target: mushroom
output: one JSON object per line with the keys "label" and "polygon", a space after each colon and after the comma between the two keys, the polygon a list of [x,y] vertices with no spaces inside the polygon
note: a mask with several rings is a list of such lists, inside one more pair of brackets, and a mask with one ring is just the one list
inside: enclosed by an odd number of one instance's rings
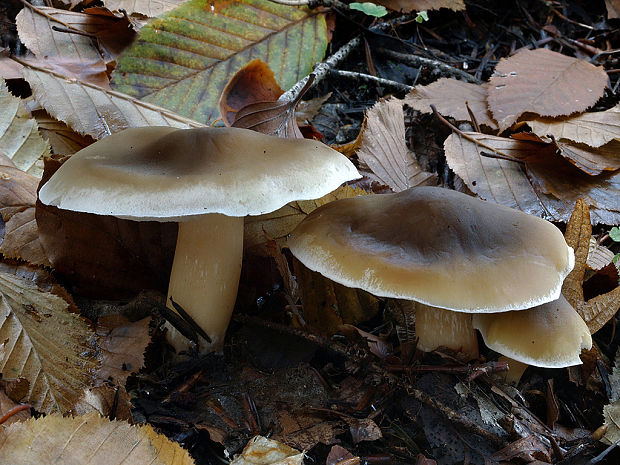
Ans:
{"label": "mushroom", "polygon": [[555,226],[545,220],[502,206],[439,187],[416,187],[394,194],[375,195],[334,201],[312,212],[292,231],[288,244],[293,254],[306,266],[341,284],[361,288],[378,296],[414,300],[424,305],[416,305],[416,332],[421,341],[420,348],[428,351],[440,346],[466,350],[471,358],[477,348],[470,314],[502,312],[533,307],[559,298],[563,280],[574,266],[573,252]]}
{"label": "mushroom", "polygon": [[[171,309],[182,308],[206,334],[212,343],[202,345],[203,351],[220,349],[234,307],[241,268],[243,244],[243,216],[258,215],[273,211],[292,201],[318,198],[333,190],[346,181],[360,177],[354,166],[346,157],[317,141],[276,138],[244,129],[223,128],[176,129],[168,127],[142,127],[128,129],[105,138],[72,155],[39,191],[40,202],[64,209],[141,221],[179,221],[179,230],[168,294],[168,305]],[[171,330],[171,342],[178,349],[186,348],[188,340]]]}

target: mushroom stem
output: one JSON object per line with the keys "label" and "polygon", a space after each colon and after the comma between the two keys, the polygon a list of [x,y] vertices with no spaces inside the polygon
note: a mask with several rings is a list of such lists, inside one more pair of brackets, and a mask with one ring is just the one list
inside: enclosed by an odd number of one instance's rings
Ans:
{"label": "mushroom stem", "polygon": [[[214,213],[191,218],[189,221],[180,222],[174,260],[169,285],[167,305],[172,311],[171,297],[204,330],[211,339],[211,344],[200,338],[200,352],[205,353],[221,349],[226,331],[234,308],[240,275],[243,249],[243,217],[231,217]],[[189,347],[189,341],[174,328],[168,325],[169,334],[168,339],[178,352]]]}
{"label": "mushroom stem", "polygon": [[418,349],[429,352],[441,347],[445,347],[460,353],[465,361],[478,358],[478,343],[476,333],[472,325],[472,314],[450,311],[416,302],[416,335],[418,339]]}

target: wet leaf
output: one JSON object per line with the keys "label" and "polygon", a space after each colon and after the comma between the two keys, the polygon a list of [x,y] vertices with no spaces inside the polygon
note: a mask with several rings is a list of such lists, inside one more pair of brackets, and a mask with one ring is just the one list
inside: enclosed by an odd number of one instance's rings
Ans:
{"label": "wet leaf", "polygon": [[541,49],[523,51],[505,59],[500,60],[489,82],[488,93],[488,105],[501,130],[509,128],[523,113],[528,112],[543,116],[563,116],[584,111],[595,103],[603,94],[608,81],[607,75],[602,67],[597,67],[584,60],[573,58],[543,48]]}
{"label": "wet leaf", "polygon": [[240,68],[256,57],[265,61],[274,72],[276,80],[286,90],[309,72],[314,64],[322,59],[327,43],[327,34],[324,16],[308,9],[281,5],[265,0],[230,1],[218,0],[206,3],[202,0],[190,0],[179,7],[152,21],[142,29],[136,42],[120,58],[111,83],[114,89],[153,104],[162,106],[203,123],[213,120],[218,116],[217,102],[226,84]]}
{"label": "wet leaf", "polygon": [[43,165],[42,159],[49,154],[49,146],[37,131],[37,122],[30,117],[22,101],[9,92],[4,82],[0,80],[0,154],[6,155],[20,169],[36,177],[41,177]]}
{"label": "wet leaf", "polygon": [[259,59],[254,59],[238,71],[227,84],[220,97],[219,104],[220,113],[225,124],[230,127],[234,122],[237,112],[247,105],[260,102],[275,102],[279,98],[283,91],[276,81],[273,72],[266,63]]}
{"label": "wet leaf", "polygon": [[248,443],[239,457],[232,461],[229,465],[302,465],[304,454],[277,441],[260,436],[254,436]]}
{"label": "wet leaf", "polygon": [[448,78],[442,78],[426,86],[417,86],[404,98],[404,103],[416,110],[426,113],[432,113],[431,104],[435,105],[440,114],[451,117],[459,121],[470,121],[470,117],[466,104],[468,104],[479,125],[484,125],[492,129],[497,129],[497,124],[493,119],[487,105],[487,84],[479,85]]}
{"label": "wet leaf", "polygon": [[438,10],[442,8],[447,8],[456,11],[465,10],[465,4],[463,0],[378,0],[377,3],[381,4],[393,10],[407,12],[429,10]]}
{"label": "wet leaf", "polygon": [[366,112],[366,122],[362,136],[361,145],[357,153],[360,160],[367,164],[380,182],[389,186],[396,192],[420,185],[434,183],[435,179],[434,175],[422,171],[413,154],[408,148],[405,141],[405,133],[403,105],[402,100],[392,98],[387,100],[381,100]]}
{"label": "wet leaf", "polygon": [[580,199],[576,202],[575,209],[567,225],[565,236],[567,244],[572,247],[575,253],[575,265],[572,271],[565,279],[562,289],[562,293],[585,321],[592,335],[596,332],[615,315],[620,307],[620,286],[611,291],[593,298],[587,301],[584,300],[584,295],[582,286],[584,278],[592,230],[588,206],[584,200]]}
{"label": "wet leaf", "polygon": [[118,11],[123,10],[130,14],[138,13],[148,17],[156,17],[172,10],[182,4],[185,0],[103,0],[104,6],[109,9]]}
{"label": "wet leaf", "polygon": [[573,142],[585,144],[591,147],[600,147],[615,139],[620,139],[620,104],[606,111],[585,113],[571,118],[556,119],[550,118],[541,118],[525,121],[534,133],[541,137],[552,136],[557,140],[565,139]]}
{"label": "wet leaf", "polygon": [[0,252],[7,258],[21,259],[36,265],[50,265],[38,236],[38,230],[35,218],[35,204],[37,197],[37,190],[39,179],[11,166],[0,166],[0,212],[3,223],[0,228],[3,234],[0,246]]}
{"label": "wet leaf", "polygon": [[75,79],[68,79],[59,74],[36,67],[25,67],[23,71],[24,77],[30,85],[36,99],[54,118],[65,123],[81,135],[90,135],[96,140],[129,127],[148,126],[169,126],[179,128],[201,127],[201,124],[178,115],[167,110],[97,86]]}
{"label": "wet leaf", "polygon": [[0,359],[0,370],[5,377],[23,377],[30,381],[30,389],[27,399],[36,410],[47,413],[58,412],[65,413],[70,410],[84,388],[90,385],[97,363],[92,353],[94,334],[83,319],[76,314],[69,311],[70,303],[57,295],[41,290],[32,281],[4,271],[0,272],[0,294],[2,301],[0,312],[0,341],[2,341],[4,355]]}
{"label": "wet leaf", "polygon": [[14,424],[0,432],[0,454],[7,463],[19,463],[23,465],[33,465],[43,463],[63,463],[68,465],[104,463],[108,465],[133,464],[190,465],[194,463],[189,454],[176,443],[157,433],[149,425],[139,426],[132,426],[125,422],[111,421],[96,414],[89,414],[84,416],[68,417],[53,415]]}
{"label": "wet leaf", "polygon": [[567,222],[578,198],[585,198],[591,209],[592,218],[595,223],[616,224],[620,221],[620,206],[617,201],[620,191],[620,172],[591,176],[581,171],[556,153],[555,145],[542,143],[535,140],[518,140],[486,135],[479,133],[465,133],[473,138],[509,156],[526,161],[525,166],[515,162],[482,156],[481,152],[493,154],[492,150],[482,147],[455,134],[449,136],[444,143],[447,161],[456,174],[465,182],[470,190],[485,200],[492,200],[498,203],[555,221]]}

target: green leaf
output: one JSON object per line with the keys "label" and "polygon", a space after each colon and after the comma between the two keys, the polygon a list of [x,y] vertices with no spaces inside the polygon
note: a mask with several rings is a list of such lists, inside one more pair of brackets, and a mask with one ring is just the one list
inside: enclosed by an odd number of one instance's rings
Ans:
{"label": "green leaf", "polygon": [[428,15],[426,10],[425,10],[418,12],[415,19],[416,22],[421,23],[429,20]]}
{"label": "green leaf", "polygon": [[610,238],[615,242],[620,242],[620,230],[618,227],[614,226],[615,227],[612,227],[609,233]]}
{"label": "green leaf", "polygon": [[113,89],[165,108],[203,123],[219,118],[218,101],[222,90],[233,75],[252,59],[259,58],[268,64],[282,88],[287,89],[311,71],[313,65],[322,59],[327,45],[327,33],[324,15],[309,10],[277,4],[267,0],[218,0],[207,2],[203,0],[190,0],[174,10],[152,21],[142,29],[136,41],[120,58],[111,83]]}
{"label": "green leaf", "polygon": [[384,6],[375,4],[370,2],[366,2],[362,3],[355,2],[349,4],[349,9],[360,11],[369,16],[380,17],[387,15],[387,10]]}

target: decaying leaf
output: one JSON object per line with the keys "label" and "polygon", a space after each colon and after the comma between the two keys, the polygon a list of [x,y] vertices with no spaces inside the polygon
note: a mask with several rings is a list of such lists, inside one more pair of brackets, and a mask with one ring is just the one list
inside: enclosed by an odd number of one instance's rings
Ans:
{"label": "decaying leaf", "polygon": [[235,121],[235,117],[239,110],[251,104],[262,102],[275,102],[284,91],[280,87],[276,81],[273,72],[266,63],[259,59],[256,59],[251,61],[237,72],[228,83],[222,92],[219,102],[219,107],[220,113],[224,122],[227,126],[231,126]]}
{"label": "decaying leaf", "polygon": [[[444,146],[448,164],[465,183],[470,190],[485,200],[493,200],[498,203],[555,221],[568,221],[578,197],[585,199],[590,206],[592,218],[595,223],[616,224],[620,223],[620,206],[617,201],[620,191],[620,172],[606,173],[596,176],[590,176],[566,161],[561,155],[557,154],[555,145],[542,143],[536,140],[518,140],[486,135],[479,133],[465,133],[488,147],[482,147],[456,134],[452,134],[446,139]],[[505,155],[525,161],[525,165],[511,161],[492,158],[480,154],[484,152],[493,156],[493,152],[489,147],[498,150]]]}
{"label": "decaying leaf", "polygon": [[605,247],[599,244],[595,238],[591,236],[589,243],[589,248],[587,260],[587,266],[592,269],[597,270],[601,269],[613,261],[614,254],[612,251]]}
{"label": "decaying leaf", "polygon": [[37,67],[30,66],[23,69],[24,77],[30,85],[37,101],[55,118],[65,123],[81,135],[90,135],[96,140],[129,127],[148,126],[169,126],[179,128],[201,127],[201,124],[178,115],[167,110],[132,98],[126,95],[112,91],[75,79],[67,79],[60,74]]}
{"label": "decaying leaf", "polygon": [[316,416],[311,413],[297,412],[293,413],[285,409],[278,410],[278,422],[282,428],[281,432],[275,435],[276,439],[295,445],[297,447],[307,450],[319,443],[330,445],[338,442],[337,435],[341,434],[343,430],[336,421],[323,419]]}
{"label": "decaying leaf", "polygon": [[232,461],[230,465],[302,465],[304,454],[277,441],[260,436],[254,436],[248,443],[241,454]]}
{"label": "decaying leaf", "polygon": [[38,411],[49,413],[56,412],[67,413],[85,388],[91,384],[94,370],[98,364],[93,353],[94,334],[83,319],[76,314],[69,311],[69,303],[57,295],[40,290],[32,281],[0,270],[0,339],[4,354],[0,361],[0,371],[6,377],[23,377],[30,381],[30,389],[27,399]]}
{"label": "decaying leaf", "polygon": [[620,139],[620,104],[612,108],[605,111],[584,113],[580,115],[570,118],[555,119],[551,118],[541,118],[525,121],[534,133],[541,137],[548,136],[552,136],[557,140],[565,139],[578,143],[582,143],[592,147],[600,147],[615,139]]}
{"label": "decaying leaf", "polygon": [[129,15],[136,13],[152,18],[159,16],[167,12],[172,10],[182,4],[185,0],[103,0],[104,6],[109,9],[118,11],[125,10]]}
{"label": "decaying leaf", "polygon": [[[176,241],[177,223],[141,222],[120,219],[113,217],[63,210],[36,202],[36,216],[40,240],[50,262],[59,273],[66,277],[72,285],[72,291],[79,294],[108,299],[130,297],[145,289],[167,289],[169,277]],[[45,182],[61,164],[60,160],[50,159],[46,164],[46,170],[42,181]]]}
{"label": "decaying leaf", "polygon": [[602,96],[608,81],[607,75],[603,67],[597,67],[587,62],[542,48],[540,49],[523,51],[508,58],[500,60],[489,82],[488,93],[488,105],[501,130],[509,128],[523,113],[528,112],[543,116],[563,116],[584,111],[591,106]]}
{"label": "decaying leaf", "polygon": [[121,386],[111,386],[104,384],[96,387],[85,388],[81,396],[74,404],[72,411],[73,415],[85,415],[89,413],[96,413],[102,416],[117,420],[133,421],[133,417],[131,411],[132,406],[130,397],[125,388]]}
{"label": "decaying leaf", "polygon": [[603,407],[603,415],[605,420],[604,424],[608,426],[607,430],[601,441],[609,445],[614,443],[620,439],[620,400],[616,400],[611,403]]}
{"label": "decaying leaf", "polygon": [[52,153],[62,155],[71,155],[95,142],[92,137],[81,135],[73,130],[66,124],[53,117],[44,109],[37,109],[32,111],[32,115],[36,120],[39,128],[39,132],[43,138],[47,140],[51,147]]}
{"label": "decaying leaf", "polygon": [[614,171],[620,169],[620,141],[613,141],[596,149],[583,144],[568,143],[565,141],[560,141],[556,142],[561,155],[568,159],[581,170],[593,176],[598,175],[605,171]]}
{"label": "decaying leaf", "polygon": [[385,6],[393,10],[406,12],[430,10],[438,10],[442,8],[447,8],[456,11],[465,10],[465,4],[463,0],[378,0],[377,3]]}
{"label": "decaying leaf", "polygon": [[275,240],[282,239],[288,235],[307,215],[320,206],[338,199],[349,198],[367,194],[367,192],[360,188],[345,185],[319,199],[314,200],[300,201],[292,202],[273,212],[263,215],[245,217],[244,248],[248,249],[265,243],[269,240]]}
{"label": "decaying leaf", "polygon": [[382,100],[375,104],[366,114],[366,123],[363,131],[361,145],[358,151],[358,158],[365,163],[382,183],[388,185],[396,192],[420,185],[434,183],[435,179],[434,175],[422,171],[413,154],[408,148],[405,141],[405,133],[403,105],[403,100],[393,98],[386,100]]}
{"label": "decaying leaf", "polygon": [[264,60],[274,72],[276,80],[285,90],[308,74],[314,64],[322,59],[327,43],[327,30],[324,16],[316,10],[281,5],[265,0],[256,0],[249,3],[236,0],[217,0],[207,3],[202,0],[190,0],[177,8],[152,21],[142,29],[136,41],[120,58],[111,83],[114,89],[153,104],[159,105],[205,124],[217,117],[219,97],[226,84],[240,68],[256,57]]}
{"label": "decaying leaf", "polygon": [[499,462],[506,461],[511,461],[515,459],[529,463],[534,463],[541,460],[544,463],[551,463],[551,452],[550,447],[545,444],[534,434],[521,438],[509,444],[492,455],[492,459]]}
{"label": "decaying leaf", "polygon": [[585,321],[592,334],[599,330],[605,323],[614,316],[620,307],[620,286],[605,294],[599,295],[585,302],[582,284],[584,278],[592,230],[588,206],[584,200],[578,199],[573,213],[566,229],[565,238],[567,244],[573,248],[575,255],[575,266],[569,275],[565,278],[562,289],[562,293]]}
{"label": "decaying leaf", "polygon": [[0,229],[3,233],[0,246],[0,252],[7,258],[21,259],[37,265],[50,265],[40,242],[35,217],[35,204],[37,197],[37,187],[39,183],[39,179],[12,166],[0,166],[0,213],[3,222]]}
{"label": "decaying leaf", "polygon": [[118,465],[122,464],[143,465],[157,464],[166,465],[192,465],[194,462],[186,451],[163,435],[157,433],[148,425],[137,427],[121,421],[111,421],[96,414],[89,414],[84,416],[68,417],[53,415],[14,424],[0,432],[0,455],[6,463],[18,463],[24,465],[33,465],[43,463],[62,463],[67,465],[92,464]]}
{"label": "decaying leaf", "polygon": [[[4,416],[8,412],[12,409],[18,406],[19,404],[12,400],[5,392],[0,389],[0,417]],[[6,427],[15,422],[24,421],[31,417],[30,410],[26,409],[15,413],[2,423],[2,426],[6,428]]]}
{"label": "decaying leaf", "polygon": [[27,111],[20,99],[10,94],[4,82],[0,80],[0,153],[11,159],[18,168],[36,177],[41,177],[43,165],[42,159],[49,154],[49,146],[37,131],[37,122],[29,116]]}
{"label": "decaying leaf", "polygon": [[417,86],[404,98],[404,103],[416,110],[426,113],[433,112],[429,105],[434,104],[440,114],[451,117],[459,121],[467,121],[471,120],[466,104],[468,104],[479,125],[484,125],[492,129],[497,129],[497,124],[493,119],[487,105],[487,84],[479,85],[449,78],[442,78],[426,86]]}
{"label": "decaying leaf", "polygon": [[605,4],[607,9],[608,17],[608,19],[619,18],[620,16],[620,1],[618,0],[605,0]]}

